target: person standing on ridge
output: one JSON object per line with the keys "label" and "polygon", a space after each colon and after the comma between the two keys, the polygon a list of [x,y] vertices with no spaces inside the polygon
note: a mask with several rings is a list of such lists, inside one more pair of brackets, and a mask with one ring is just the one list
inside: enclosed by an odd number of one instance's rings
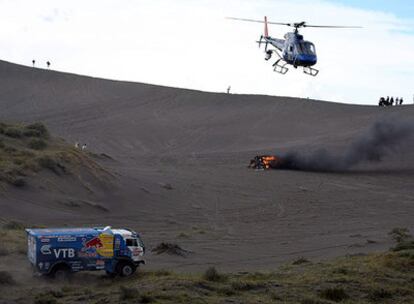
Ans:
{"label": "person standing on ridge", "polygon": [[47,61],[46,64],[47,64],[47,68],[50,69],[50,65],[51,65],[50,61]]}
{"label": "person standing on ridge", "polygon": [[33,69],[35,66],[35,60],[33,58],[32,63]]}

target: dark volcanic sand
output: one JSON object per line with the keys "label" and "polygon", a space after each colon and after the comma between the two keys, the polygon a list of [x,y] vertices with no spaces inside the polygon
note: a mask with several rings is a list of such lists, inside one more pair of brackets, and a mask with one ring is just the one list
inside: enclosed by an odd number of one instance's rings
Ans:
{"label": "dark volcanic sand", "polygon": [[[10,122],[43,121],[55,135],[65,138],[69,142],[87,143],[90,151],[107,154],[114,159],[99,161],[117,175],[113,187],[90,196],[78,193],[76,188],[56,177],[61,189],[58,195],[31,186],[24,190],[4,189],[0,197],[0,216],[4,219],[14,219],[33,224],[59,225],[107,225],[131,227],[141,232],[148,247],[152,248],[163,241],[177,244],[192,252],[187,258],[148,254],[146,268],[167,268],[180,271],[203,270],[211,264],[225,271],[253,270],[269,270],[300,256],[315,260],[351,253],[370,252],[388,248],[391,244],[387,234],[394,227],[414,228],[414,143],[409,143],[403,151],[392,153],[380,164],[359,166],[345,173],[324,173],[293,171],[255,171],[246,169],[250,158],[257,154],[285,152],[291,149],[310,150],[323,146],[339,153],[352,139],[381,117],[390,116],[397,120],[413,118],[414,107],[410,105],[390,108],[337,104],[318,101],[279,97],[219,94],[100,79],[36,69],[0,62],[0,120]],[[62,203],[65,199],[87,199],[110,209],[109,213],[93,208],[70,208]]]}

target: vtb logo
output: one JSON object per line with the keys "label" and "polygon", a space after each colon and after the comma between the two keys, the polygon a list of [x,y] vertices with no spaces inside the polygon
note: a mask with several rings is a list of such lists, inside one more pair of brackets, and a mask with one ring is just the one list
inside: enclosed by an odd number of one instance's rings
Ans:
{"label": "vtb logo", "polygon": [[53,249],[53,251],[55,255],[56,258],[74,258],[75,256],[75,250],[72,248],[61,248],[59,249]]}

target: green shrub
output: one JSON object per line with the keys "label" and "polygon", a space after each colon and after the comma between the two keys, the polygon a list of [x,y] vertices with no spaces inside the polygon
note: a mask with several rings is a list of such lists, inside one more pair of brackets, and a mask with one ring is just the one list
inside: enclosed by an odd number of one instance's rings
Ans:
{"label": "green shrub", "polygon": [[396,245],[396,246],[391,248],[391,250],[396,251],[400,251],[405,250],[414,249],[414,239],[407,228],[394,228],[389,234],[397,244]]}
{"label": "green shrub", "polygon": [[45,125],[39,122],[31,124],[30,124],[25,127],[26,134],[27,134],[26,136],[46,137],[49,137],[49,133]]}
{"label": "green shrub", "polygon": [[309,260],[305,259],[307,258],[301,257],[297,259],[292,262],[293,265],[299,265],[307,263],[309,263]]}
{"label": "green shrub", "polygon": [[15,138],[19,138],[23,137],[23,133],[21,129],[14,127],[8,127],[4,130],[4,134],[9,137]]}
{"label": "green shrub", "polygon": [[32,138],[28,144],[28,147],[31,149],[38,150],[42,150],[46,148],[47,147],[47,143],[43,139],[39,139],[35,138],[33,140]]}
{"label": "green shrub", "polygon": [[411,236],[408,229],[406,228],[395,228],[389,232],[389,234],[393,239],[395,241],[398,243],[403,242],[410,238],[411,238]]}
{"label": "green shrub", "polygon": [[26,186],[27,182],[26,181],[23,177],[17,176],[18,177],[15,176],[11,177],[10,176],[9,180],[8,180],[10,184],[16,187],[21,188],[25,186]]}
{"label": "green shrub", "polygon": [[326,288],[321,290],[319,294],[323,298],[331,301],[338,302],[345,300],[349,298],[349,296],[345,291],[343,288],[337,287],[332,287],[330,288]]}
{"label": "green shrub", "polygon": [[219,274],[215,267],[209,267],[205,272],[203,275],[203,278],[208,281],[211,281],[216,282],[221,281],[224,279],[223,275]]}
{"label": "green shrub", "polygon": [[3,225],[3,229],[8,230],[24,230],[25,228],[25,227],[22,223],[15,221],[9,221],[9,222]]}

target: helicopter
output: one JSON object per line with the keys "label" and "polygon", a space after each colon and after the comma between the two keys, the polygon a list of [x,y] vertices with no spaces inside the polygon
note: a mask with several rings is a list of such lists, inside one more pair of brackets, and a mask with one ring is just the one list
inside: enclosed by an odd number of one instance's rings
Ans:
{"label": "helicopter", "polygon": [[[250,19],[227,17],[227,19],[242,21],[261,23],[264,23],[264,33],[257,42],[260,48],[263,43],[265,44],[265,59],[266,61],[270,60],[273,54],[277,54],[277,60],[273,65],[274,71],[284,75],[288,72],[287,65],[292,65],[294,68],[303,67],[303,73],[313,76],[317,76],[320,71],[312,67],[317,63],[317,58],[315,46],[312,42],[304,40],[303,35],[299,34],[299,29],[308,27],[317,28],[362,28],[359,26],[341,26],[319,25],[309,25],[305,22],[293,23],[268,22],[266,15],[263,20],[265,21]],[[268,24],[289,26],[294,28],[294,32],[289,32],[284,35],[284,39],[273,38],[269,35]],[[268,49],[269,44],[276,49]]]}

